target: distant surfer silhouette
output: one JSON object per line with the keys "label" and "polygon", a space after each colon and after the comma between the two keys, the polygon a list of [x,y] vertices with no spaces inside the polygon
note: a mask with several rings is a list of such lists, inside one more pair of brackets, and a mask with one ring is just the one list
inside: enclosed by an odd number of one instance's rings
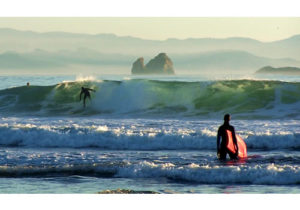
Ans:
{"label": "distant surfer silhouette", "polygon": [[80,101],[81,101],[81,97],[83,93],[84,94],[83,101],[83,105],[85,108],[86,104],[86,99],[87,97],[91,100],[90,92],[88,91],[94,91],[95,93],[95,90],[88,88],[81,87],[80,97]]}
{"label": "distant surfer silhouette", "polygon": [[[228,153],[231,159],[237,159],[238,157],[238,146],[236,137],[234,127],[229,124],[230,119],[230,115],[229,114],[225,114],[227,115],[224,115],[224,124],[219,127],[217,137],[217,154],[219,159],[222,160],[226,160],[227,153]],[[226,130],[228,130],[232,132],[232,135],[233,141],[237,149],[236,153],[235,154],[228,150],[227,147],[227,137]],[[220,143],[220,139],[222,138],[221,145]]]}

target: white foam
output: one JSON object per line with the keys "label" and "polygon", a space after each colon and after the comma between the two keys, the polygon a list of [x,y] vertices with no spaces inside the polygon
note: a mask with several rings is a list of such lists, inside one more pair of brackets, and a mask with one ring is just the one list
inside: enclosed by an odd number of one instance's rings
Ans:
{"label": "white foam", "polygon": [[[142,119],[138,120],[106,120],[80,119],[72,118],[68,120],[60,121],[56,119],[52,121],[47,118],[35,119],[31,120],[20,118],[13,118],[9,119],[5,118],[0,121],[0,144],[4,146],[8,146],[12,145],[16,146],[37,147],[69,147],[73,148],[88,147],[95,147],[113,149],[126,149],[161,150],[165,149],[170,150],[176,149],[183,150],[216,150],[216,133],[218,126],[217,122],[209,121],[200,121],[197,123],[184,120],[159,121]],[[256,149],[274,150],[287,149],[295,149],[300,148],[300,135],[297,133],[300,122],[290,121],[285,121],[280,124],[273,123],[266,127],[260,125],[269,123],[255,121],[238,121],[239,125],[236,130],[244,139],[249,150]]]}
{"label": "white foam", "polygon": [[94,76],[88,75],[90,76],[76,75],[76,77],[75,81],[83,82],[86,81],[96,81],[96,77]]}
{"label": "white foam", "polygon": [[285,184],[297,184],[300,180],[300,167],[287,165],[282,166],[273,164],[250,166],[211,166],[207,165],[203,166],[197,166],[197,164],[191,164],[187,166],[179,167],[172,164],[171,167],[165,167],[165,164],[156,164],[143,161],[138,164],[132,165],[118,169],[116,176],[118,177],[141,178],[165,177],[178,180],[182,180],[208,184],[274,184],[278,185]]}
{"label": "white foam", "polygon": [[[113,177],[132,178],[166,178],[174,180],[185,181],[208,184],[242,184],[277,185],[283,185],[298,184],[300,181],[300,167],[297,165],[282,165],[271,163],[267,164],[245,165],[209,165],[211,164],[201,165],[194,163],[187,165],[176,164],[171,162],[157,163],[150,161],[130,162],[132,161],[115,162],[112,164],[104,163],[93,163],[91,162],[83,164],[79,161],[80,164],[64,163],[67,161],[71,161],[62,156],[58,155],[55,159],[59,161],[48,166],[41,163],[49,161],[43,157],[34,156],[33,159],[37,161],[40,159],[40,165],[29,165],[33,161],[29,159],[24,164],[16,165],[6,165],[0,166],[0,176],[9,176],[13,175],[18,176],[38,175],[54,173],[58,174],[73,173],[75,170],[77,174],[83,173],[84,174],[91,173],[92,176],[100,176],[109,174]],[[100,159],[104,161],[108,161],[106,156],[101,156]],[[10,157],[6,156],[8,162]]]}

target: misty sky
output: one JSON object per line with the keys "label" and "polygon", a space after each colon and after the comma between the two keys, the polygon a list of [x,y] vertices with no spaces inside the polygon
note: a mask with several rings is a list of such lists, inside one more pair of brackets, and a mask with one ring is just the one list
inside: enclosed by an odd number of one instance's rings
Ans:
{"label": "misty sky", "polygon": [[176,38],[180,39],[193,38],[208,38],[246,37],[268,42],[287,38],[300,33],[300,18],[289,18],[285,17],[281,18],[227,18],[184,18],[180,17],[172,18],[160,17],[150,18],[139,18],[135,17],[131,18],[113,18],[109,17],[101,18],[44,18],[20,18],[8,18],[0,17],[0,28],[11,28],[21,30],[29,30],[39,32],[60,31],[78,33],[98,34],[99,33],[112,33],[121,36],[132,36],[145,39],[162,40],[169,38]]}

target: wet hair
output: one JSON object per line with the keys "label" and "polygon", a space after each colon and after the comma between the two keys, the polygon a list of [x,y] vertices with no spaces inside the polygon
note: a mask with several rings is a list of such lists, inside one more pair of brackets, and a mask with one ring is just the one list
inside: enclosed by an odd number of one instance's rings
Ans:
{"label": "wet hair", "polygon": [[225,114],[224,117],[224,121],[225,121],[229,122],[230,118],[230,114]]}

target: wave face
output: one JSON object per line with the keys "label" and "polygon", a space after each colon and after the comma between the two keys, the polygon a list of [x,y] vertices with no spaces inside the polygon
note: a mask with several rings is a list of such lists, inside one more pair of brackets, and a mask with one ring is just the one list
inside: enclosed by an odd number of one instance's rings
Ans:
{"label": "wave face", "polygon": [[[214,118],[219,117],[228,112],[241,119],[248,119],[257,118],[261,119],[284,118],[300,118],[300,83],[296,82],[295,83],[275,81],[235,80],[228,81],[200,82],[158,81],[139,79],[134,80],[114,81],[100,81],[66,82],[51,86],[25,86],[7,89],[0,91],[0,113],[10,115],[17,115],[21,114],[28,115],[50,116],[67,115],[106,115],[125,116],[132,115],[137,116],[192,117]],[[87,108],[83,110],[82,102],[79,102],[79,94],[82,86],[93,88],[97,91],[91,94],[93,99],[87,102]]]}

